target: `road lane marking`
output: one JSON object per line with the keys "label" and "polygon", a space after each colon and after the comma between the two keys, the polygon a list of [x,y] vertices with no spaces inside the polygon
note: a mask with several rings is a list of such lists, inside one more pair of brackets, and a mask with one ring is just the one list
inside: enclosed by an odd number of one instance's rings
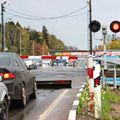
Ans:
{"label": "road lane marking", "polygon": [[45,120],[50,113],[57,105],[65,95],[69,90],[66,90],[62,92],[57,98],[49,107],[43,114],[39,116],[39,120]]}

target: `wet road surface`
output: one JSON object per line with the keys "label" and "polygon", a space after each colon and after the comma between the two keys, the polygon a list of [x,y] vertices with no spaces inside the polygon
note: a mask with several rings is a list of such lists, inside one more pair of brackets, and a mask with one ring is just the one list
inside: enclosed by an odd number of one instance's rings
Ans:
{"label": "wet road surface", "polygon": [[[87,74],[87,71],[78,68],[70,67],[48,67],[44,68],[40,67],[36,70],[34,70],[34,72],[36,75],[38,80],[41,79],[71,79],[72,81],[72,88],[70,89],[66,88],[60,89],[42,89],[38,88],[38,95],[36,100],[28,98],[28,102],[26,108],[23,109],[15,107],[14,104],[15,103],[12,103],[12,107],[10,107],[9,114],[9,120],[67,120],[69,112],[72,106],[72,104],[77,93],[81,85],[85,82]],[[46,73],[46,75],[44,74],[42,73]]]}

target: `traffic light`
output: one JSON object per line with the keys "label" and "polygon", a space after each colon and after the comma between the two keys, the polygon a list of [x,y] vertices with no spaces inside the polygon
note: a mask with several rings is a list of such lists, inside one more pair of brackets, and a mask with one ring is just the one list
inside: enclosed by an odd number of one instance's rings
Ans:
{"label": "traffic light", "polygon": [[118,21],[114,21],[110,24],[110,28],[112,32],[116,33],[120,31],[120,22]]}
{"label": "traffic light", "polygon": [[101,25],[98,21],[94,20],[89,24],[90,31],[91,30],[93,32],[98,32],[100,30],[101,26]]}

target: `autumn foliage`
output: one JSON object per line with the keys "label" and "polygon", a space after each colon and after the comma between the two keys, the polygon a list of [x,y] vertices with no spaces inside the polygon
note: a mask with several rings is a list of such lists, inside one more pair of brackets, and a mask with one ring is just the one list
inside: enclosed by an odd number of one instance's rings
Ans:
{"label": "autumn foliage", "polygon": [[[7,50],[6,52],[14,52],[18,54],[20,54],[20,42],[21,44],[21,54],[24,55],[33,55],[33,47],[34,49],[34,55],[47,55],[49,50],[64,50],[65,46],[62,40],[58,39],[57,39],[55,35],[50,35],[48,32],[47,28],[44,25],[42,31],[43,32],[40,32],[30,28],[29,25],[26,29],[26,27],[21,27],[21,26],[18,21],[16,24],[12,21],[11,22],[7,22],[5,25],[5,42]],[[0,43],[1,41],[1,29],[0,30]],[[34,48],[33,46],[34,43]],[[1,48],[0,50],[1,52]],[[1,24],[0,26],[1,27]]]}

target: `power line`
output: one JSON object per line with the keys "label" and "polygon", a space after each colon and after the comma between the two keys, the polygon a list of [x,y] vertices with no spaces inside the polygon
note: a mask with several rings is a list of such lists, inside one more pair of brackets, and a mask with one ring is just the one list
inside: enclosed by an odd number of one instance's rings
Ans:
{"label": "power line", "polygon": [[86,12],[83,13],[74,15],[68,16],[66,17],[74,17],[86,14],[88,13]]}
{"label": "power line", "polygon": [[81,14],[68,16],[60,17],[48,18],[32,18],[21,16],[16,14],[16,15],[9,12],[6,12],[6,13],[11,15],[17,17],[25,19],[34,20],[47,20],[58,19],[62,18],[75,17],[81,15],[88,14],[86,12]]}
{"label": "power line", "polygon": [[[38,17],[40,16],[34,16],[22,13],[12,10],[8,8],[5,8],[8,10],[14,13],[16,13],[30,17]],[[42,18],[47,18],[45,17],[40,17]]]}
{"label": "power line", "polygon": [[[63,18],[68,16],[70,17],[70,15],[74,14],[74,13],[76,13],[86,8],[86,7],[88,7],[88,5],[84,6],[84,7],[72,12],[64,15],[61,15],[61,16],[56,16],[56,17],[39,17],[39,16],[31,16],[31,15],[23,14],[23,13],[16,12],[14,11],[15,13],[18,13],[21,14],[21,15],[17,15],[17,14],[16,15],[12,13],[5,11],[7,13],[11,15],[15,16],[20,18],[29,19],[29,20],[50,20],[50,19],[59,19],[59,18]],[[24,16],[21,16],[21,15],[24,15]],[[11,11],[13,11],[12,9]],[[8,8],[7,9],[8,9]],[[10,10],[10,9],[9,9]],[[27,17],[26,17],[27,16]],[[29,17],[28,17],[29,16]],[[35,18],[36,17],[36,18]],[[38,18],[37,17],[38,17]]]}

